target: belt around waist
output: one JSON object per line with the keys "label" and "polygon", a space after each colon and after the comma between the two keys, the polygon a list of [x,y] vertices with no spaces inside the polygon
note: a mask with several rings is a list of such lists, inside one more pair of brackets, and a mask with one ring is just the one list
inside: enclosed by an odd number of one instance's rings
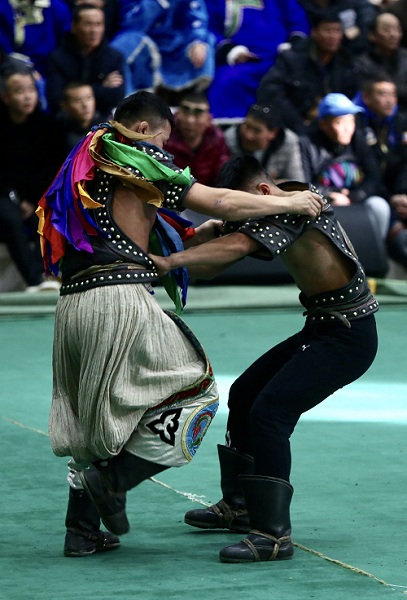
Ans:
{"label": "belt around waist", "polygon": [[159,283],[159,278],[156,272],[151,270],[147,270],[143,268],[130,266],[126,265],[109,269],[103,269],[78,275],[63,283],[60,289],[60,295],[65,295],[88,290],[96,287],[100,287],[109,285],[130,284]]}

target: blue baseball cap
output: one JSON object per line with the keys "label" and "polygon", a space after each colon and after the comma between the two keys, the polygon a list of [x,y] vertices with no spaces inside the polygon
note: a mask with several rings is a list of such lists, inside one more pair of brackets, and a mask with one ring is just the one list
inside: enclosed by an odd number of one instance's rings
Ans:
{"label": "blue baseball cap", "polygon": [[327,116],[341,116],[351,114],[355,114],[361,112],[365,112],[363,108],[353,103],[346,95],[339,93],[329,93],[321,100],[318,106],[318,118],[323,118]]}

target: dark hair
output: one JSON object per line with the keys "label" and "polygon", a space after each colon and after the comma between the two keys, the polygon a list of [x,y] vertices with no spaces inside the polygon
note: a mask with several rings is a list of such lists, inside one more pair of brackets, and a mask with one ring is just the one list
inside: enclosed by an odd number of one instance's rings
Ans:
{"label": "dark hair", "polygon": [[72,80],[67,83],[63,86],[62,97],[63,99],[67,99],[68,94],[67,93],[72,90],[75,90],[81,87],[89,87],[93,90],[92,85],[89,83],[84,81],[76,80]]}
{"label": "dark hair", "polygon": [[281,109],[276,106],[270,104],[268,105],[252,104],[248,111],[247,116],[251,116],[257,120],[262,122],[270,130],[282,127],[282,116]]}
{"label": "dark hair", "polygon": [[159,127],[163,121],[169,121],[172,127],[174,124],[174,117],[167,103],[155,94],[145,91],[139,91],[128,96],[119,103],[114,113],[114,119],[129,128],[138,121],[147,121],[151,127]]}
{"label": "dark hair", "polygon": [[231,158],[221,167],[217,181],[217,187],[222,187],[247,191],[253,190],[261,182],[274,183],[265,169],[261,165],[259,161],[255,157],[248,155],[244,155]]}
{"label": "dark hair", "polygon": [[199,92],[192,90],[187,92],[181,96],[180,103],[183,101],[187,101],[192,103],[201,104],[206,104],[209,108],[209,102],[207,97],[205,93],[203,92]]}
{"label": "dark hair", "polygon": [[384,71],[378,70],[379,71],[372,72],[364,76],[361,83],[360,88],[363,92],[367,92],[371,91],[374,85],[378,83],[384,82],[396,84],[395,80],[389,74]]}
{"label": "dark hair", "polygon": [[313,15],[310,18],[311,28],[315,28],[324,23],[338,23],[343,24],[338,11],[332,10],[327,9],[329,10],[324,10]]}
{"label": "dark hair", "polygon": [[102,8],[90,3],[89,4],[85,3],[85,4],[74,5],[72,9],[72,22],[77,24],[81,17],[81,13],[90,10],[98,10],[102,12],[104,16],[105,14],[103,8]]}
{"label": "dark hair", "polygon": [[32,68],[25,64],[21,62],[21,64],[14,63],[7,66],[1,71],[0,76],[0,92],[4,92],[6,90],[8,81],[12,76],[17,75],[30,76],[34,83],[35,83],[34,73]]}

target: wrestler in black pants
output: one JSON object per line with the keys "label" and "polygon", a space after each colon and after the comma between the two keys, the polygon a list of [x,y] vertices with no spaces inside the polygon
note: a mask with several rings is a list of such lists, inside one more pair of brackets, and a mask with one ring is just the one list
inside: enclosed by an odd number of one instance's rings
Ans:
{"label": "wrestler in black pants", "polygon": [[231,386],[228,403],[229,413],[227,428],[230,447],[254,457],[256,475],[263,475],[290,481],[291,464],[290,437],[302,413],[317,405],[337,390],[357,379],[369,368],[375,357],[378,345],[375,318],[373,314],[361,319],[351,321],[351,329],[337,319],[331,323],[312,325],[307,322],[301,331],[275,346],[254,362]]}

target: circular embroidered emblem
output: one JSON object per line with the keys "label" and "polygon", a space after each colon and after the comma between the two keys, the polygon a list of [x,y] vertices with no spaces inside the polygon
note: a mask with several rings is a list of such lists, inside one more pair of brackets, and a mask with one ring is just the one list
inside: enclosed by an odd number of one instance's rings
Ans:
{"label": "circular embroidered emblem", "polygon": [[202,406],[202,404],[192,412],[185,423],[182,434],[182,448],[184,455],[188,461],[191,461],[202,441],[217,411],[219,405],[219,401],[210,400],[207,404]]}

